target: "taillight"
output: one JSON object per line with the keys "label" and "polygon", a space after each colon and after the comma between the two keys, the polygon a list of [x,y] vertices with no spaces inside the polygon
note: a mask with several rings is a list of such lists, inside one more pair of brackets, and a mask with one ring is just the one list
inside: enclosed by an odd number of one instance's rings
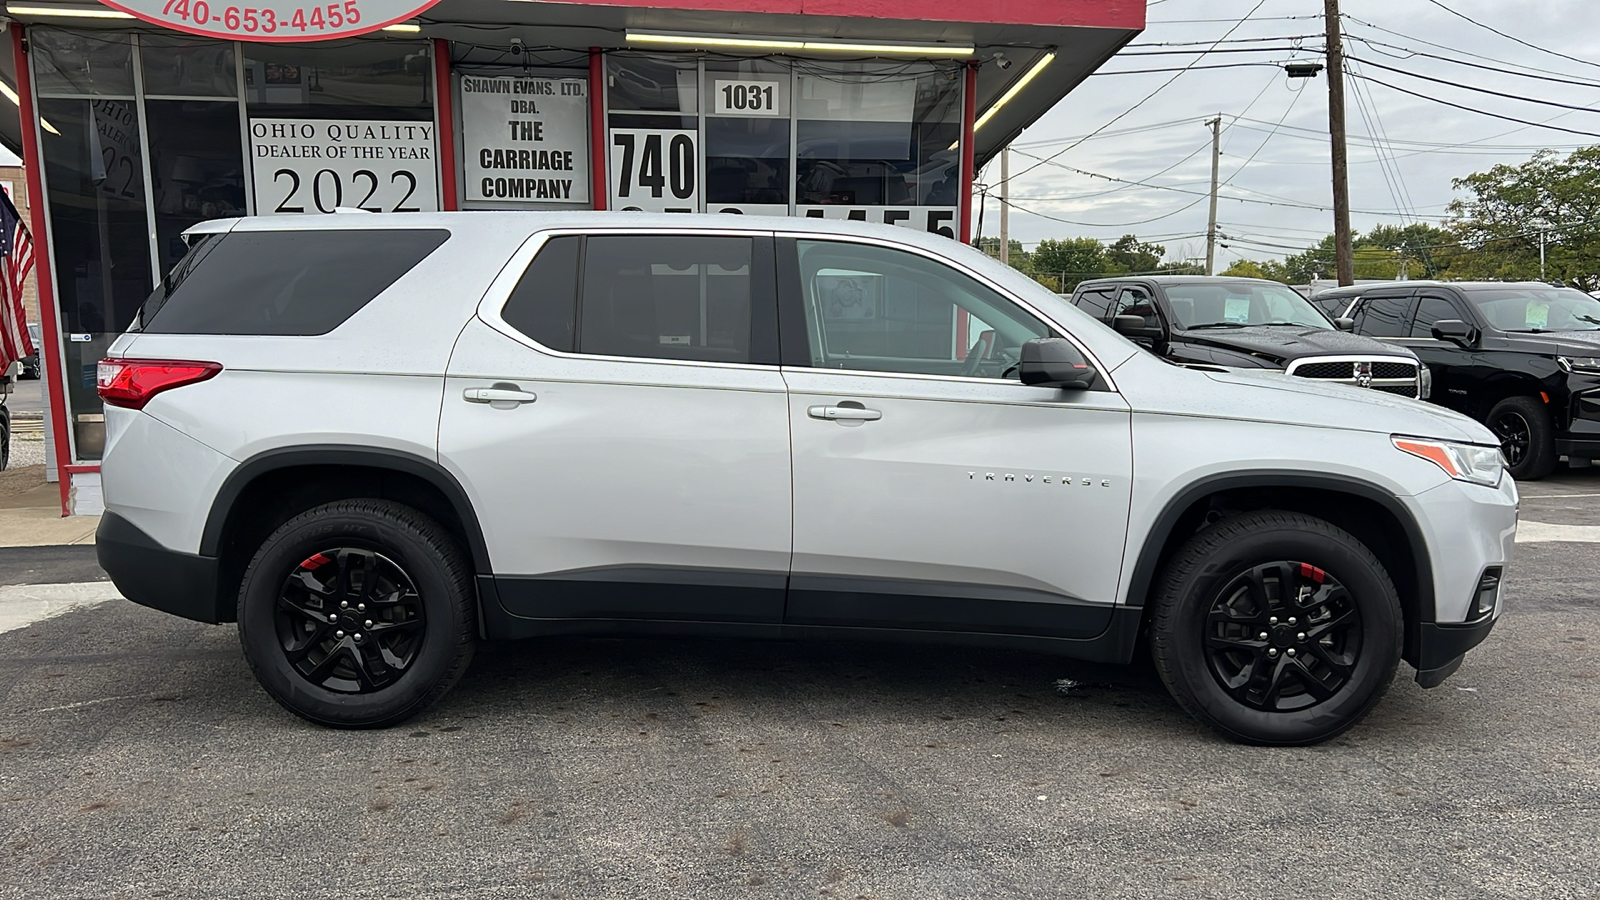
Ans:
{"label": "taillight", "polygon": [[207,380],[222,370],[222,365],[212,362],[135,359],[108,359],[100,360],[97,369],[97,391],[104,402],[111,405],[141,410],[151,398],[163,391]]}

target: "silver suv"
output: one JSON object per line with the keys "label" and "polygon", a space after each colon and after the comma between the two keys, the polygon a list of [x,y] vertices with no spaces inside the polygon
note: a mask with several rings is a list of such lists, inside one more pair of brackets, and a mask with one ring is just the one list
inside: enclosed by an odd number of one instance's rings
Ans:
{"label": "silver suv", "polygon": [[463,674],[478,640],[587,633],[944,640],[1127,663],[1143,643],[1179,705],[1232,739],[1271,744],[1315,743],[1346,730],[1375,704],[1404,658],[1424,686],[1438,685],[1491,629],[1516,527],[1517,492],[1488,430],[1463,416],[1401,397],[1271,374],[1183,368],[1154,357],[1023,276],[943,237],[848,223],[724,216],[480,212],[224,220],[190,230],[191,248],[98,369],[108,410],[98,558],[128,599],[202,622],[237,621],[244,653],[268,693],[297,715],[338,728],[394,725],[434,702]]}

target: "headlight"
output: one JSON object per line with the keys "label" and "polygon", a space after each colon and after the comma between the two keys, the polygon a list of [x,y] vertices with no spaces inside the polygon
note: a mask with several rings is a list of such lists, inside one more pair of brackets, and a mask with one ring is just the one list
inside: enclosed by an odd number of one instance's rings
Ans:
{"label": "headlight", "polygon": [[1589,373],[1600,374],[1600,358],[1590,357],[1559,357],[1558,362],[1561,366],[1569,371],[1575,371]]}
{"label": "headlight", "polygon": [[1503,462],[1499,448],[1451,442],[1417,439],[1395,436],[1391,439],[1397,449],[1432,462],[1454,479],[1492,487],[1498,486],[1503,472]]}

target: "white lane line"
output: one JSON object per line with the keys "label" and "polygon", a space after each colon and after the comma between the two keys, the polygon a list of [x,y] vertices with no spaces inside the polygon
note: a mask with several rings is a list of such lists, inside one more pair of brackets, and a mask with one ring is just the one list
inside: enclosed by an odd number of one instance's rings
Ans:
{"label": "white lane line", "polygon": [[1600,543],[1600,526],[1592,525],[1566,525],[1543,523],[1523,520],[1519,523],[1516,538],[1517,543],[1546,542],[1569,542]]}
{"label": "white lane line", "polygon": [[39,712],[65,711],[86,707],[103,703],[137,698],[143,695],[124,695],[120,696],[103,698],[64,705],[40,709]]}
{"label": "white lane line", "polygon": [[121,597],[111,582],[80,583],[0,586],[0,633],[18,629],[73,610],[97,605]]}
{"label": "white lane line", "polygon": [[1563,493],[1541,494],[1531,494],[1525,493],[1520,496],[1526,500],[1558,499],[1579,498],[1591,498],[1600,497],[1600,493],[1577,493],[1567,494]]}

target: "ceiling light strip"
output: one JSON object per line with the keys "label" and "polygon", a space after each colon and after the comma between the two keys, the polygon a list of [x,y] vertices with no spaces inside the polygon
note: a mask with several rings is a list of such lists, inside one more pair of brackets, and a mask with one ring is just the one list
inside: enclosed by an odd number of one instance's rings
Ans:
{"label": "ceiling light strip", "polygon": [[1056,54],[1053,50],[1043,56],[992,105],[974,122],[974,131],[980,128],[996,114],[1001,108],[1015,97],[1055,59]]}
{"label": "ceiling light strip", "polygon": [[15,5],[7,5],[7,12],[16,15],[41,17],[82,18],[132,19],[135,17],[125,12],[104,8],[93,8]]}
{"label": "ceiling light strip", "polygon": [[799,51],[965,57],[973,55],[974,47],[970,45],[930,44],[916,45],[797,40],[776,38],[748,38],[732,36],[665,34],[628,32],[625,39],[631,44],[651,44],[699,48],[723,48],[765,50],[795,50]]}

